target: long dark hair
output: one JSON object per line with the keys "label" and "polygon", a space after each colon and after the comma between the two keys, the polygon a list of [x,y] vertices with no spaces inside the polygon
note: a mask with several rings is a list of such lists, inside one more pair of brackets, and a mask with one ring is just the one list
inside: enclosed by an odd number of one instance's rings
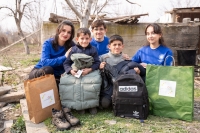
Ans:
{"label": "long dark hair", "polygon": [[[155,35],[156,34],[160,34],[161,36],[159,39],[159,44],[165,46],[167,45],[165,44],[162,32],[161,28],[158,24],[154,23],[150,24],[148,24],[145,29],[145,35],[147,35],[147,28],[151,26],[153,27]],[[148,43],[147,43],[148,45],[150,44]]]}
{"label": "long dark hair", "polygon": [[71,47],[72,47],[72,43],[74,43],[72,41],[74,37],[75,33],[75,29],[73,23],[71,21],[65,20],[61,22],[58,26],[56,30],[56,34],[55,34],[53,42],[52,42],[54,50],[56,50],[57,52],[58,48],[58,43],[59,35],[62,30],[63,26],[66,25],[71,26],[71,37],[65,42],[64,46],[66,51]]}

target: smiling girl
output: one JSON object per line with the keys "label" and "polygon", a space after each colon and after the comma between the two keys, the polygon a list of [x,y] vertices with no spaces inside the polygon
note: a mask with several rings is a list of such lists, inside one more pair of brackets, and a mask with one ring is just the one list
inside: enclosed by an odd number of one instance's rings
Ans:
{"label": "smiling girl", "polygon": [[36,64],[32,70],[29,75],[29,79],[33,79],[34,78],[39,77],[44,74],[54,74],[54,75],[56,79],[58,85],[59,83],[60,77],[64,72],[63,63],[66,59],[71,49],[70,48],[75,45],[73,41],[72,40],[74,37],[75,32],[74,25],[69,21],[67,21],[65,20],[58,25],[55,36],[46,40],[42,46],[42,49],[41,58],[37,64]]}
{"label": "smiling girl", "polygon": [[164,65],[165,59],[166,61],[166,65],[168,66],[172,65],[172,60],[173,59],[169,58],[166,59],[167,56],[173,56],[171,49],[170,49],[165,45],[161,28],[159,25],[154,23],[155,24],[151,24],[147,25],[147,26],[145,30],[145,34],[148,42],[146,46],[144,46],[138,50],[134,56],[132,57],[132,61],[139,63],[140,63],[145,69],[147,64],[158,65]]}

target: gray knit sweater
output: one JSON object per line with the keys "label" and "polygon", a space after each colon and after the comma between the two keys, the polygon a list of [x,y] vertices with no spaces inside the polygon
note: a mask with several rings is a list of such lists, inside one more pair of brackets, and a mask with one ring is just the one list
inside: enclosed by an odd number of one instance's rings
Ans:
{"label": "gray knit sweater", "polygon": [[105,62],[112,66],[117,65],[119,62],[124,61],[123,56],[122,58],[122,53],[120,54],[112,54],[109,50],[109,53],[105,54],[104,53],[101,57],[100,55],[100,60],[101,62]]}

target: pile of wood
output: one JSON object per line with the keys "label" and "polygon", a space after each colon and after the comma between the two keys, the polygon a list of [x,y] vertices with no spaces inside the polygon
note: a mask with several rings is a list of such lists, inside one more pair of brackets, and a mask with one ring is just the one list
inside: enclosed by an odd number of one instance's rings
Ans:
{"label": "pile of wood", "polygon": [[11,68],[0,66],[0,109],[6,105],[8,103],[17,102],[21,101],[19,100],[25,97],[25,94],[23,90],[19,91],[13,91],[13,90],[12,86],[4,85],[3,84],[3,72],[1,71],[5,71],[13,69]]}
{"label": "pile of wood", "polygon": [[21,99],[25,97],[25,95],[23,91],[14,92],[10,91],[12,90],[12,87],[10,86],[1,86],[0,89],[0,108],[7,104],[8,103],[15,102],[19,102],[20,100]]}
{"label": "pile of wood", "polygon": [[[120,24],[129,24],[136,23],[140,20],[137,19],[141,17],[139,16],[145,16],[149,14],[147,13],[145,14],[132,15],[126,16],[115,17],[111,18],[106,17],[105,18],[106,14],[99,16],[91,15],[90,18],[92,18],[88,21],[91,22],[97,17],[99,19],[112,22]],[[66,17],[60,16],[56,14],[50,13],[50,16],[49,21],[53,22],[54,23],[59,23],[66,19],[76,23],[78,23],[78,20],[72,19],[70,19]]]}

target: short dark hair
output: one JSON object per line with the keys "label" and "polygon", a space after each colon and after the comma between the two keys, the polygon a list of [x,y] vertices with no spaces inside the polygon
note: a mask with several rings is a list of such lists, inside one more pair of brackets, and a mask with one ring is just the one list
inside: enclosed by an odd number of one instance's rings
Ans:
{"label": "short dark hair", "polygon": [[91,37],[91,33],[89,29],[87,28],[79,28],[77,31],[77,37],[79,37],[82,32],[85,36],[86,35],[88,34],[90,38]]}
{"label": "short dark hair", "polygon": [[122,42],[123,45],[123,38],[119,35],[112,35],[109,39],[109,44],[113,43],[112,42],[117,40]]}
{"label": "short dark hair", "polygon": [[161,36],[159,39],[159,44],[164,45],[162,46],[166,46],[165,41],[164,43],[164,38],[163,37],[161,28],[158,24],[154,23],[150,24],[148,24],[145,29],[145,35],[147,35],[147,28],[151,26],[151,28],[152,26],[155,34],[160,34]]}
{"label": "short dark hair", "polygon": [[91,25],[91,28],[94,29],[95,27],[99,27],[103,25],[104,29],[106,29],[106,25],[104,21],[102,20],[98,20],[94,21]]}

